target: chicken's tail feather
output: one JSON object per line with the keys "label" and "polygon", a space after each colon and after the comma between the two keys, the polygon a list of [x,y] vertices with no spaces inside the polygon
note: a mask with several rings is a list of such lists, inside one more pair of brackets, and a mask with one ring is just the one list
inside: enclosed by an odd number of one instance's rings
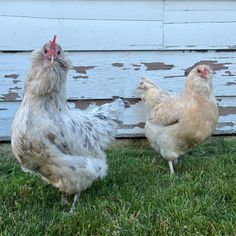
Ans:
{"label": "chicken's tail feather", "polygon": [[175,96],[167,91],[163,90],[152,82],[151,80],[145,77],[143,77],[141,82],[137,89],[141,96],[140,96],[142,101],[144,102],[151,108],[157,105],[166,100],[168,100]]}
{"label": "chicken's tail feather", "polygon": [[118,100],[117,98],[114,102],[110,103],[107,103],[101,106],[96,106],[95,104],[91,104],[88,108],[87,111],[89,111],[93,113],[95,117],[102,119],[111,120],[119,124],[123,122],[123,117],[126,104],[125,103],[120,97]]}
{"label": "chicken's tail feather", "polygon": [[117,130],[119,126],[123,123],[125,106],[127,108],[127,104],[120,98],[112,102],[113,103],[108,103],[101,106],[92,105],[91,104],[87,110],[88,113],[92,115],[95,125],[96,123],[95,127],[97,135],[102,141],[100,144],[103,149],[106,149],[109,144],[113,141],[117,133]]}
{"label": "chicken's tail feather", "polygon": [[141,98],[141,100],[147,104],[147,105],[151,107],[160,103],[161,99],[161,89],[157,86],[149,79],[145,77],[143,77],[141,82],[138,87],[137,90],[140,94]]}

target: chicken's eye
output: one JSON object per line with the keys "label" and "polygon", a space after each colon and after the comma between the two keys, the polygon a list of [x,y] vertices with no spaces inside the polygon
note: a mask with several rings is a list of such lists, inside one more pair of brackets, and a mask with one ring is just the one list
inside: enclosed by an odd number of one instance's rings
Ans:
{"label": "chicken's eye", "polygon": [[47,54],[48,50],[47,52],[47,49],[44,49],[44,53]]}
{"label": "chicken's eye", "polygon": [[60,55],[61,51],[58,51],[58,55]]}
{"label": "chicken's eye", "polygon": [[199,69],[196,70],[198,71],[196,72],[201,73],[201,70]]}

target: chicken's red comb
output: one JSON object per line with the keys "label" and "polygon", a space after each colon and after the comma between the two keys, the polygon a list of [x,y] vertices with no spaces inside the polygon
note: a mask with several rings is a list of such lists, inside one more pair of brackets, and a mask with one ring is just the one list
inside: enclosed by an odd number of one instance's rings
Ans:
{"label": "chicken's red comb", "polygon": [[57,35],[54,35],[52,42],[51,40],[50,42],[52,46],[55,46]]}
{"label": "chicken's red comb", "polygon": [[49,41],[51,44],[51,48],[49,52],[48,51],[48,56],[50,56],[54,54],[56,46],[56,41],[57,35],[54,35],[52,42],[51,40]]}

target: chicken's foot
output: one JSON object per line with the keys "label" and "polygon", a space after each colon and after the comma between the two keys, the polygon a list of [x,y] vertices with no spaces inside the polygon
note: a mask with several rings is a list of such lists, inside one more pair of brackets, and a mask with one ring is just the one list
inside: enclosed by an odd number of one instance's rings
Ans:
{"label": "chicken's foot", "polygon": [[62,192],[61,199],[61,205],[64,206],[68,203],[68,194],[64,192]]}
{"label": "chicken's foot", "polygon": [[79,192],[75,194],[72,206],[70,210],[70,213],[73,213],[76,207],[80,197],[80,192]]}
{"label": "chicken's foot", "polygon": [[170,173],[171,175],[174,174],[173,162],[172,161],[168,161],[169,169],[170,169]]}

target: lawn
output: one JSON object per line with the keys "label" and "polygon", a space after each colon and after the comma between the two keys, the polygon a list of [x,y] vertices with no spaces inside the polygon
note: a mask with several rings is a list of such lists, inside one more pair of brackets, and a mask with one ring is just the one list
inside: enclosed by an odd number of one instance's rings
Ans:
{"label": "lawn", "polygon": [[86,191],[82,193],[76,212],[72,215],[68,214],[70,206],[62,207],[60,203],[60,193],[54,188],[46,184],[38,177],[22,172],[18,164],[13,157],[9,144],[0,144],[0,235],[109,235],[236,235],[236,139],[212,138],[207,142],[182,157],[175,168],[176,172],[174,176],[170,176],[167,162],[152,150],[144,140],[132,140],[126,143],[122,142],[108,150],[109,175],[105,179],[97,181]]}

